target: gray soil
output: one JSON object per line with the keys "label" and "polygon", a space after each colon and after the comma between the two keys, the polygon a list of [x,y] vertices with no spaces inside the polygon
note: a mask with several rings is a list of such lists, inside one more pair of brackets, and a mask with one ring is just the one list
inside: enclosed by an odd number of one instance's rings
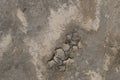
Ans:
{"label": "gray soil", "polygon": [[120,80],[120,0],[0,0],[0,80]]}

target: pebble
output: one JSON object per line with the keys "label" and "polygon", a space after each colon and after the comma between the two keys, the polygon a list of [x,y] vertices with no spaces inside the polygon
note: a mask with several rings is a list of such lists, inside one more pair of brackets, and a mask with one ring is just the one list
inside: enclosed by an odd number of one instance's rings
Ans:
{"label": "pebble", "polygon": [[64,51],[68,51],[70,48],[71,47],[67,44],[63,44],[62,49],[63,47]]}
{"label": "pebble", "polygon": [[56,52],[55,57],[62,59],[60,60],[65,60],[65,54],[63,50],[64,49],[57,49]]}

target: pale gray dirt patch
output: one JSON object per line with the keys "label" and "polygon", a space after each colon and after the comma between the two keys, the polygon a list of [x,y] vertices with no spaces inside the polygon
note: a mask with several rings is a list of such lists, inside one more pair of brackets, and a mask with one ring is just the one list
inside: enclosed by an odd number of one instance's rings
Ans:
{"label": "pale gray dirt patch", "polygon": [[120,0],[0,0],[0,80],[120,80],[120,23]]}

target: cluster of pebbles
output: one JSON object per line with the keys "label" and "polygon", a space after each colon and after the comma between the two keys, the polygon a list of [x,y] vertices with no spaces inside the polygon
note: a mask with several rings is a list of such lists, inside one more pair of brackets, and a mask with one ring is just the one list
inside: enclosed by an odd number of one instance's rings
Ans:
{"label": "cluster of pebbles", "polygon": [[77,32],[73,32],[71,33],[66,35],[66,37],[65,41],[62,45],[61,47],[55,49],[54,55],[53,56],[51,60],[49,61],[48,62],[48,67],[51,68],[56,68],[60,70],[58,71],[65,71],[66,67],[65,66],[67,62],[68,61],[72,61],[73,58],[71,54],[72,53],[77,50],[81,48],[82,48],[81,39],[81,38]]}

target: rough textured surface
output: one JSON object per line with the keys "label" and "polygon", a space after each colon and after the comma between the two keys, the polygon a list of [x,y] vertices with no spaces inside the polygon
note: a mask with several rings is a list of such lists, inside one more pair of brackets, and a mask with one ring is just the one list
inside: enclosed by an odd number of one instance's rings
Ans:
{"label": "rough textured surface", "polygon": [[120,0],[0,0],[0,80],[120,80]]}

